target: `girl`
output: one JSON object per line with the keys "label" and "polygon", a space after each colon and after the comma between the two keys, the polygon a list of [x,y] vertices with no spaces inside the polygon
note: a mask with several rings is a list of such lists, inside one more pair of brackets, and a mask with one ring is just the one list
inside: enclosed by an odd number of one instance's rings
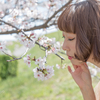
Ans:
{"label": "girl", "polygon": [[64,42],[62,48],[67,52],[66,56],[67,55],[71,62],[75,70],[73,71],[72,71],[70,66],[68,66],[68,69],[72,76],[75,81],[79,87],[82,93],[84,100],[100,100],[100,83],[98,83],[95,89],[95,93],[92,86],[92,82],[90,73],[88,67],[86,63],[87,61],[92,63],[97,66],[100,67],[100,2],[96,0],[86,0],[88,1],[83,1],[75,4],[69,5],[63,12],[60,16],[58,20],[58,26],[61,31],[63,31]]}

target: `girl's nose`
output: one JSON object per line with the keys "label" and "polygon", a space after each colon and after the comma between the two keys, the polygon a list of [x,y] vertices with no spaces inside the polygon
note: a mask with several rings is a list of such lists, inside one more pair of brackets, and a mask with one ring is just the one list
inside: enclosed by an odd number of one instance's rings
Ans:
{"label": "girl's nose", "polygon": [[66,42],[64,42],[62,48],[64,51],[69,51],[70,50]]}

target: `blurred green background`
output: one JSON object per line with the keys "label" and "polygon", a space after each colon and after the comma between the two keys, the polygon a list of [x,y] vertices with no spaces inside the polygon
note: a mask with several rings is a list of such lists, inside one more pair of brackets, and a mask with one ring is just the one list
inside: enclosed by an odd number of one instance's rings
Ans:
{"label": "blurred green background", "polygon": [[[55,67],[54,66],[55,73],[54,71],[55,75],[53,77],[48,80],[44,81],[38,81],[38,80],[34,78],[33,71],[32,71],[37,65],[33,64],[35,63],[33,61],[32,64],[30,68],[24,63],[23,59],[19,60],[18,61],[18,67],[17,76],[15,77],[10,77],[10,75],[7,79],[3,80],[0,79],[0,100],[83,100],[82,95],[79,88],[78,87],[72,78],[70,74],[67,69],[68,68],[62,69],[58,69]],[[30,50],[29,51],[27,54],[31,54],[31,58],[32,57],[36,56],[36,58],[41,57],[39,56],[43,57],[45,56],[45,52],[43,51],[36,45],[35,47]],[[60,64],[61,66],[61,59],[56,56],[57,55],[52,54],[48,56],[47,61],[47,65],[53,65]],[[62,35],[60,31],[55,32],[50,34],[45,35],[51,38],[55,37],[57,41],[63,41]],[[15,46],[16,43],[18,48],[22,47],[21,46],[21,44],[17,41],[15,42],[13,42],[11,46],[10,44],[8,47],[13,53]],[[60,54],[60,53],[58,54],[62,56],[66,59],[64,60],[66,61],[62,62],[67,64],[67,66],[72,64],[70,62],[67,58],[66,55]],[[99,80],[95,78],[92,78],[93,82],[93,86],[95,87],[95,86]]]}

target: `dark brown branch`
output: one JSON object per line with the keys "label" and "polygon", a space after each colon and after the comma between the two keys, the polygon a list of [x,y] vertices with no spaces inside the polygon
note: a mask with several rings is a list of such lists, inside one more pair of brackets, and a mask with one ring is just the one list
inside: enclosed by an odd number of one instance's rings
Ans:
{"label": "dark brown branch", "polygon": [[1,19],[0,18],[0,22],[2,22],[10,26],[11,26],[16,29],[18,30],[20,29],[15,26],[9,23],[4,21]]}
{"label": "dark brown branch", "polygon": [[[34,41],[32,39],[25,34],[23,30],[19,30],[16,26],[12,25],[11,24],[6,22],[1,19],[0,20],[1,22],[5,22],[4,23],[9,25],[13,27],[18,30],[19,33],[19,31],[22,32],[29,40]],[[15,58],[12,56],[8,54],[6,54],[4,51],[5,54],[9,56],[13,58],[14,59],[9,61],[11,61],[18,60],[22,58],[23,56],[19,58]],[[41,47],[42,47],[46,50],[49,48],[47,47],[43,47],[45,46],[41,45],[37,42],[34,43]],[[64,60],[64,58],[57,54],[54,54],[59,57],[63,60]]]}
{"label": "dark brown branch", "polygon": [[[37,26],[27,29],[23,29],[25,32],[33,30],[40,29],[47,28],[53,25],[57,25],[56,24],[52,24],[48,25],[43,24],[38,26]],[[13,31],[0,32],[0,35],[7,34],[12,34],[17,33],[18,35],[19,31],[17,30],[11,30]],[[13,25],[10,25],[12,24],[5,22],[7,23],[3,22],[6,24],[13,27]],[[3,21],[0,20],[2,23]],[[14,28],[15,28],[15,27],[14,26]]]}

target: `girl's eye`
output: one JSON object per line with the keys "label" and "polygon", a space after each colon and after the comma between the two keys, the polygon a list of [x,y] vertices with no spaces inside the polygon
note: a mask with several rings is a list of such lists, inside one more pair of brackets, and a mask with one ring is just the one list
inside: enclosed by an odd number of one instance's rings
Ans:
{"label": "girl's eye", "polygon": [[74,40],[76,38],[71,38],[73,39],[67,39],[70,41]]}

